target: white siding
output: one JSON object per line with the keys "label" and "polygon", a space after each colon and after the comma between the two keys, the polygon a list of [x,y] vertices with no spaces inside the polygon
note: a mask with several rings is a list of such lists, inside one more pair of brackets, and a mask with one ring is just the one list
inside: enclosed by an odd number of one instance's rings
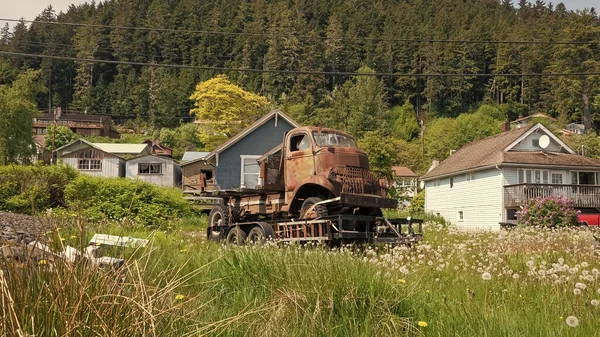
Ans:
{"label": "white siding", "polygon": [[[139,179],[163,187],[171,187],[179,185],[180,167],[173,160],[156,156],[147,156],[128,160],[126,163],[126,178]],[[138,163],[161,163],[162,167],[162,174],[146,174],[138,175]]]}
{"label": "white siding", "polygon": [[537,151],[542,151],[561,152],[561,146],[557,143],[550,137],[550,144],[545,150],[538,146],[533,146],[533,140],[539,140],[541,136],[547,134],[543,130],[539,130],[536,132],[534,132],[528,136],[512,148],[510,151],[528,152]]}
{"label": "white siding", "polygon": [[[503,221],[503,176],[501,171],[496,168],[482,171],[474,172],[475,179],[467,182],[465,173],[453,176],[453,187],[450,187],[450,178],[441,178],[439,186],[434,186],[434,181],[427,181],[425,191],[425,210],[434,214],[438,213],[447,220],[461,228],[472,229],[500,230],[499,222]],[[459,210],[463,212],[463,220],[458,219]]]}
{"label": "white siding", "polygon": [[[89,175],[93,176],[108,177],[121,177],[120,171],[122,171],[121,167],[125,166],[124,160],[116,157],[106,157],[102,159],[102,170],[79,170],[79,172]],[[68,158],[62,158],[63,163],[68,164],[78,170],[78,158]]]}
{"label": "white siding", "polygon": [[518,169],[514,167],[505,167],[503,168],[503,172],[504,180],[503,185],[511,185],[518,184]]}

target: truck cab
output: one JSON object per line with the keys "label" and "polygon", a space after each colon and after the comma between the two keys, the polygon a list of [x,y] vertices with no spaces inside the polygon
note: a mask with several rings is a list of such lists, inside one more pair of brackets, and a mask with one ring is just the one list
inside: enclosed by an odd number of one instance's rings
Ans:
{"label": "truck cab", "polygon": [[[283,187],[285,202],[280,210],[293,214],[301,214],[315,204],[338,198],[335,203],[342,206],[332,210],[333,204],[319,207],[321,214],[328,214],[330,209],[335,212],[347,212],[352,208],[362,208],[364,213],[371,208],[394,208],[397,204],[396,200],[385,198],[387,192],[385,179],[370,171],[368,158],[365,152],[357,148],[354,138],[348,134],[334,129],[314,127],[301,127],[292,130],[285,135],[283,144],[278,151],[271,153],[279,156],[277,161],[266,157],[262,158],[261,180],[264,186],[278,186]],[[277,175],[269,174],[269,170],[274,170],[273,164],[278,164]]]}

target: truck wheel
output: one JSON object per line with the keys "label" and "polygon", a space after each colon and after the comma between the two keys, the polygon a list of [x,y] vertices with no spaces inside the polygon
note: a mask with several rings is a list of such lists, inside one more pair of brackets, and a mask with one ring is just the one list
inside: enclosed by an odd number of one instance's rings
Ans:
{"label": "truck wheel", "polygon": [[240,228],[236,226],[231,229],[228,233],[226,243],[232,245],[240,245],[238,246],[244,245],[245,242],[247,237],[245,232]]}
{"label": "truck wheel", "polygon": [[312,214],[305,214],[311,207],[317,203],[322,201],[322,199],[318,197],[310,197],[305,199],[302,205],[300,215],[301,213],[301,218],[313,217],[323,217],[328,215],[328,213],[326,205],[316,205],[313,209]]}
{"label": "truck wheel", "polygon": [[254,226],[250,231],[248,235],[247,240],[249,243],[256,243],[260,244],[264,243],[265,239],[265,233],[261,226]]}
{"label": "truck wheel", "polygon": [[211,210],[208,217],[208,226],[210,227],[223,226],[227,226],[228,224],[228,213],[226,213],[226,209],[224,206],[220,205],[215,205]]}

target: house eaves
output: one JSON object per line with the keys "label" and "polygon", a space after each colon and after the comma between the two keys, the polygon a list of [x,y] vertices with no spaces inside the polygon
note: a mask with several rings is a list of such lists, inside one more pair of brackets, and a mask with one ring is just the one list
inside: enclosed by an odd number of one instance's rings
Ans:
{"label": "house eaves", "polygon": [[[278,109],[274,109],[269,113],[262,117],[258,120],[252,124],[230,139],[219,146],[205,157],[201,159],[207,160],[209,160],[216,156],[221,152],[233,145],[258,128],[266,123],[273,118],[275,118],[276,122],[279,117],[283,118],[283,119],[295,128],[300,126],[293,119],[282,112]],[[191,161],[186,163],[187,165],[195,161]],[[198,158],[196,161],[200,160]]]}

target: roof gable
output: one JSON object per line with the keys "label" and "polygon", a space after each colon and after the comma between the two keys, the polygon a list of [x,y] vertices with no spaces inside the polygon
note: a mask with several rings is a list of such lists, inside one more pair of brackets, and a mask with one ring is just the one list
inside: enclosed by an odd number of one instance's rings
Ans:
{"label": "roof gable", "polygon": [[[564,152],[572,154],[576,153],[566,144],[551,132],[544,126],[540,122],[529,129],[505,148],[504,151],[505,152],[516,150],[522,151],[524,147],[519,147],[520,144],[529,140],[539,139],[540,135],[547,135],[550,139],[551,145],[548,147],[558,150],[554,152]],[[529,150],[529,152],[534,151],[543,151],[543,148]]]}
{"label": "roof gable", "polygon": [[[202,159],[209,160],[216,155],[221,152],[228,148],[239,141],[252,132],[272,119],[283,118],[287,122],[294,127],[299,127],[299,124],[293,120],[293,119],[276,108],[269,113],[264,116],[252,124],[230,139],[219,146]],[[194,162],[192,161],[187,163]]]}

